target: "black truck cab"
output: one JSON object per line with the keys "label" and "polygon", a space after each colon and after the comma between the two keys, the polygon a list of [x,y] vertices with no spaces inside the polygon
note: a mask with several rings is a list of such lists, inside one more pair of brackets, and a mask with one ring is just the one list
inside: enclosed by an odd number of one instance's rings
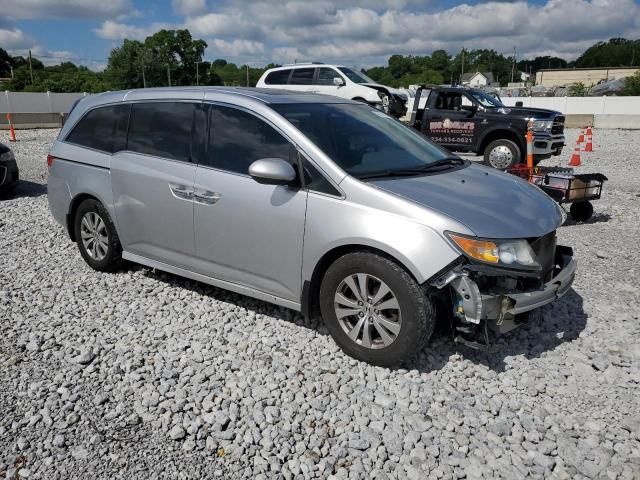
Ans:
{"label": "black truck cab", "polygon": [[497,98],[480,90],[462,87],[419,87],[416,92],[409,125],[425,134],[433,141],[453,151],[472,152],[484,156],[484,164],[503,170],[526,160],[526,135],[529,121],[533,120],[534,139],[533,148],[534,162],[560,154],[565,143],[564,130],[565,118],[560,112],[537,108],[507,107]]}

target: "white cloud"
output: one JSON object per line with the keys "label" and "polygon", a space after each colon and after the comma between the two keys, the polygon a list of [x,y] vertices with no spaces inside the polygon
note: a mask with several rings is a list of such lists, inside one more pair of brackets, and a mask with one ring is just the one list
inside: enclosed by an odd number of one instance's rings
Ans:
{"label": "white cloud", "polygon": [[173,8],[176,13],[180,15],[187,16],[191,16],[201,14],[207,11],[206,0],[173,0],[172,2]]}
{"label": "white cloud", "polygon": [[220,39],[214,39],[207,41],[209,53],[216,58],[243,57],[252,57],[261,56],[265,51],[265,45],[260,42],[244,40],[238,40],[228,41]]}
{"label": "white cloud", "polygon": [[0,46],[10,52],[22,49],[28,49],[34,45],[34,41],[17,28],[9,29],[0,28]]}
{"label": "white cloud", "polygon": [[22,19],[73,18],[113,18],[136,13],[131,0],[14,0],[2,0],[2,15],[15,20]]}
{"label": "white cloud", "polygon": [[146,26],[139,26],[124,24],[109,20],[106,20],[100,28],[94,30],[99,37],[111,40],[122,40],[126,39],[137,40],[142,40],[156,32],[162,29],[171,29],[176,27],[174,25],[163,23],[156,23]]}

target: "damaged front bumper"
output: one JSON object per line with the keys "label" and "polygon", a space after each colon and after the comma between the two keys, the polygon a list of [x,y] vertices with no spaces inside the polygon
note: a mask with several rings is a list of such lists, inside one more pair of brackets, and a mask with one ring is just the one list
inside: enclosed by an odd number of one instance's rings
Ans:
{"label": "damaged front bumper", "polygon": [[[451,287],[455,333],[455,339],[476,346],[483,346],[475,340],[479,334],[484,342],[489,345],[489,330],[494,338],[513,329],[523,323],[523,314],[534,310],[550,303],[562,296],[570,289],[574,281],[577,264],[570,248],[559,246],[556,251],[551,278],[536,289],[520,289],[519,278],[526,273],[488,267],[478,271],[467,265],[458,265],[436,279],[431,285],[441,290],[447,286]],[[502,284],[503,288],[492,288],[487,291],[482,289],[479,285],[482,275],[497,279],[497,284]]]}

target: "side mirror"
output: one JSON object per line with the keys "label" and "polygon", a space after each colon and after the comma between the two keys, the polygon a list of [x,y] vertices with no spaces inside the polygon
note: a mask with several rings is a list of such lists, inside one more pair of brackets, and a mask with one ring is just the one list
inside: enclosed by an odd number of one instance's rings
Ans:
{"label": "side mirror", "polygon": [[333,85],[338,87],[346,85],[345,84],[345,82],[343,78],[339,77],[334,77],[333,80]]}
{"label": "side mirror", "polygon": [[258,183],[270,185],[287,185],[296,179],[296,173],[292,165],[288,162],[279,158],[266,158],[254,161],[249,167],[249,175]]}

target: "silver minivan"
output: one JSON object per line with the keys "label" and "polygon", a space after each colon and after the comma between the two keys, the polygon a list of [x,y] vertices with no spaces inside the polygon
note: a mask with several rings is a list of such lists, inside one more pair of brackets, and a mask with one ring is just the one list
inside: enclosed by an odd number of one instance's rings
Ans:
{"label": "silver minivan", "polygon": [[563,223],[562,209],[539,189],[515,177],[457,158],[390,116],[363,103],[321,95],[262,89],[204,87],[131,90],[87,96],[75,106],[49,154],[48,198],[52,215],[65,227],[88,265],[99,271],[116,271],[125,260],[166,271],[313,315],[320,313],[335,341],[352,357],[380,365],[394,365],[406,360],[425,347],[434,330],[437,316],[450,324],[455,341],[481,348],[528,319],[526,313],[555,300],[571,288],[576,267],[571,248],[556,245],[556,229]]}

